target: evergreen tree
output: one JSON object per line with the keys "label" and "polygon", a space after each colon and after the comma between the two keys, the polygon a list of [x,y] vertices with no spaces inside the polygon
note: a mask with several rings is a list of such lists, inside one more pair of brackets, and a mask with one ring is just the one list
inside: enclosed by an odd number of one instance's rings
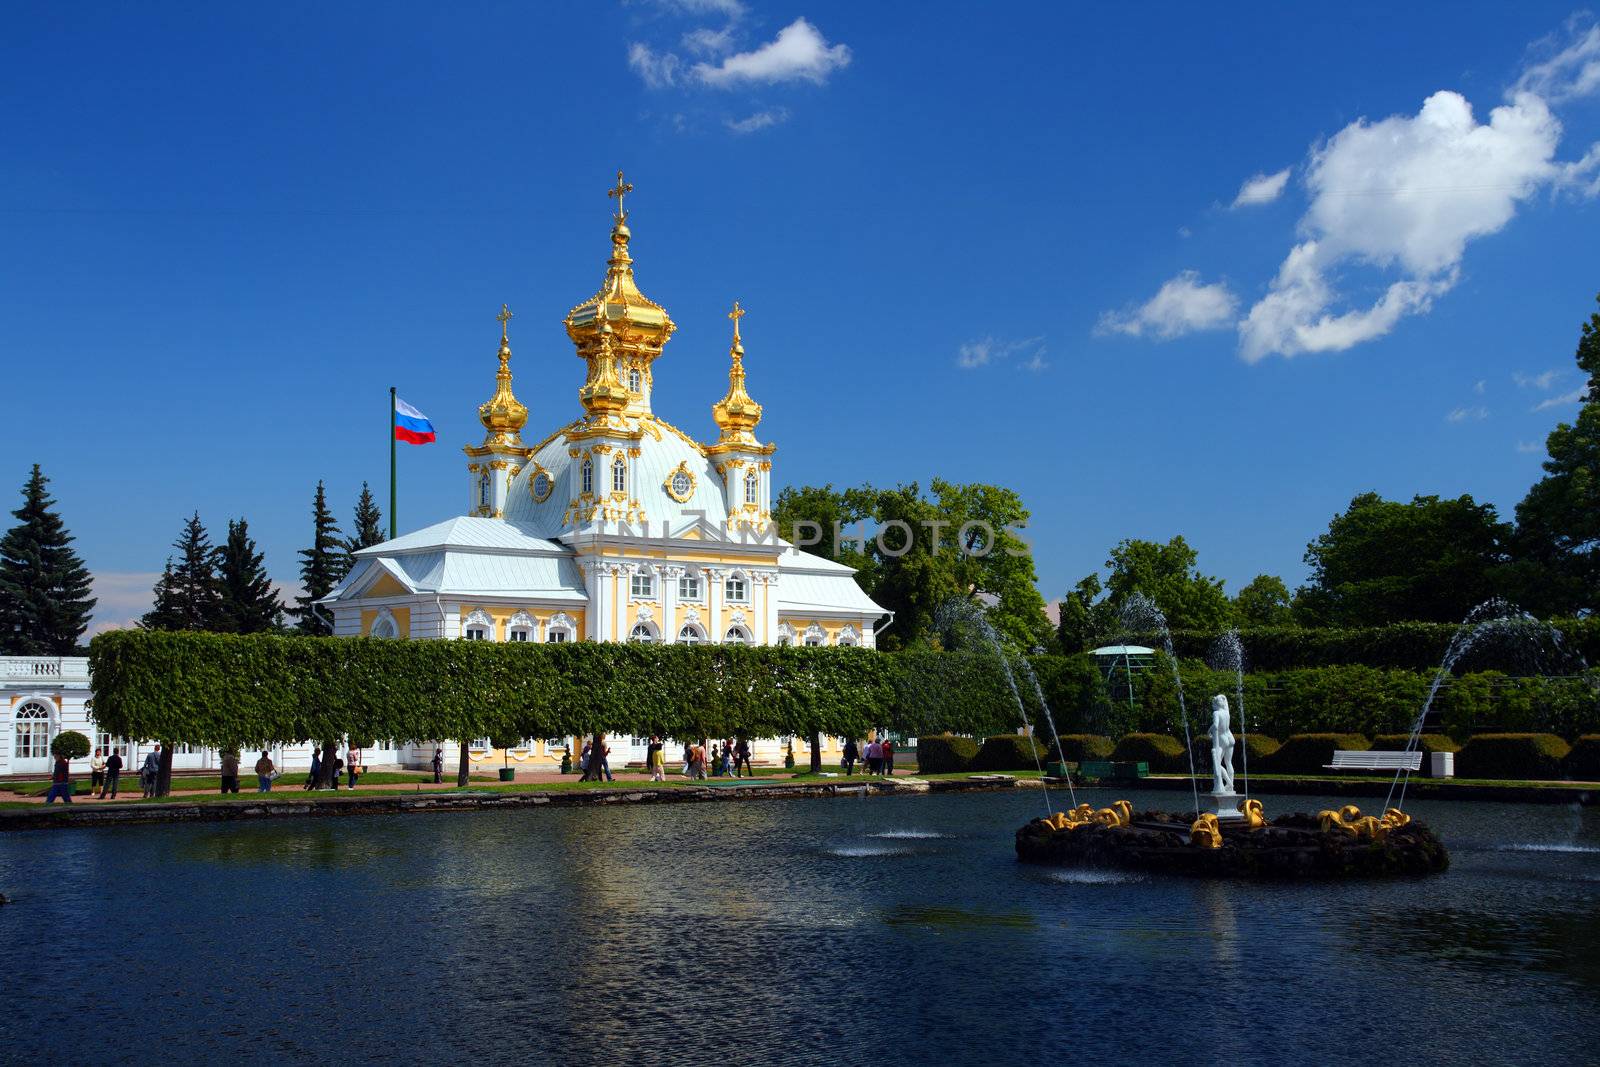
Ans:
{"label": "evergreen tree", "polygon": [[171,557],[154,588],[154,606],[141,620],[141,625],[149,629],[199,631],[225,629],[222,590],[218,577],[219,551],[212,544],[196,512],[185,524],[173,546],[177,551],[176,564]]}
{"label": "evergreen tree", "polygon": [[382,527],[382,515],[368,484],[364,481],[362,490],[354,511],[352,536],[345,540],[346,560],[346,574],[354,564],[354,553],[362,549],[379,543],[386,539]]}
{"label": "evergreen tree", "polygon": [[280,626],[283,607],[263,564],[263,555],[249,536],[246,519],[241,518],[237,522],[229,521],[228,539],[218,554],[218,575],[222,599],[222,625],[227,631],[238,633],[256,633],[274,630]]}
{"label": "evergreen tree", "polygon": [[335,519],[327,507],[324,483],[319,481],[315,492],[313,509],[314,535],[312,546],[299,551],[302,561],[300,573],[304,594],[295,598],[296,607],[289,610],[298,620],[298,630],[310,635],[331,635],[331,618],[325,609],[313,608],[313,604],[333,590],[346,572],[347,555]]}
{"label": "evergreen tree", "polygon": [[47,480],[36,463],[23,489],[24,505],[12,513],[19,521],[0,541],[0,653],[15,655],[71,655],[85,630],[96,601],[91,595],[91,577],[71,546],[73,539],[53,509],[55,502],[46,492]]}

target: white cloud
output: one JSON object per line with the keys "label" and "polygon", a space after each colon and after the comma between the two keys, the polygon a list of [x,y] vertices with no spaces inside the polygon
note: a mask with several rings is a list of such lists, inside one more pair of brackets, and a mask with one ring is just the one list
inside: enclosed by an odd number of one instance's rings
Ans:
{"label": "white cloud", "polygon": [[737,134],[748,134],[772,127],[787,120],[788,112],[784,109],[779,108],[760,111],[740,120],[725,120],[726,128]]}
{"label": "white cloud", "polygon": [[674,14],[689,16],[698,16],[719,15],[735,21],[740,18],[747,12],[742,0],[653,0],[653,6]]}
{"label": "white cloud", "polygon": [[802,16],[780,31],[774,40],[752,51],[728,55],[718,64],[698,63],[693,68],[694,75],[701,83],[718,88],[728,88],[750,83],[779,83],[805,80],[822,85],[833,72],[848,65],[851,60],[851,52],[845,44],[829,46],[819,31]]}
{"label": "white cloud", "polygon": [[1224,282],[1201,285],[1197,271],[1186,270],[1162,285],[1156,294],[1142,305],[1117,312],[1109,311],[1102,314],[1095,330],[1097,335],[1120,334],[1137,337],[1149,335],[1163,340],[1198,331],[1223,328],[1233,324],[1239,302]]}
{"label": "white cloud", "polygon": [[1231,206],[1235,208],[1270,203],[1279,198],[1284,190],[1290,175],[1290,167],[1271,174],[1258,174],[1246,180],[1241,186]]}
{"label": "white cloud", "polygon": [[731,50],[733,43],[734,25],[731,23],[719,30],[703,27],[685,33],[681,40],[685,49],[701,55],[721,55]]}
{"label": "white cloud", "polygon": [[1512,376],[1514,382],[1521,388],[1529,388],[1541,391],[1548,391],[1564,373],[1558,369],[1550,369],[1535,375],[1527,375],[1520,372],[1514,372]]}
{"label": "white cloud", "polygon": [[653,89],[674,86],[681,64],[679,57],[672,53],[659,53],[642,43],[630,44],[627,64],[636,72],[647,87]]}
{"label": "white cloud", "polygon": [[132,627],[152,607],[154,586],[161,572],[92,572],[92,595],[97,600],[85,638],[105,631]]}
{"label": "white cloud", "polygon": [[1536,442],[1523,442],[1519,441],[1515,447],[1516,452],[1524,454],[1537,454],[1543,450],[1543,446]]}
{"label": "white cloud", "polygon": [[965,370],[1002,362],[1021,352],[1031,352],[1030,357],[1021,365],[1028,370],[1041,370],[1049,365],[1043,359],[1045,351],[1042,336],[1017,339],[998,339],[991,336],[959,345],[956,364]]}
{"label": "white cloud", "polygon": [[1459,423],[1467,421],[1480,421],[1489,417],[1489,411],[1485,406],[1477,405],[1468,407],[1459,407],[1451,411],[1446,417],[1446,421],[1453,423]]}
{"label": "white cloud", "polygon": [[1566,393],[1544,399],[1531,410],[1537,412],[1570,405],[1576,405],[1583,401],[1587,386],[1580,386]]}
{"label": "white cloud", "polygon": [[1479,379],[1481,380],[1476,381],[1473,387],[1473,392],[1477,395],[1485,395],[1488,381]]}
{"label": "white cloud", "polygon": [[1528,67],[1516,83],[1515,91],[1532,93],[1555,103],[1600,91],[1600,26],[1589,19],[1579,17],[1569,21],[1566,47],[1560,47],[1561,41],[1553,36],[1541,41],[1531,50],[1546,54],[1546,58]]}

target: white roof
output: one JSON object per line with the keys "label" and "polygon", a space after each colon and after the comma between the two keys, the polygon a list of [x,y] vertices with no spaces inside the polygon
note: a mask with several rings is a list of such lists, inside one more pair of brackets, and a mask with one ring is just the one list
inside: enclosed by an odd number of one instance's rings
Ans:
{"label": "white roof", "polygon": [[568,550],[565,546],[538,536],[525,524],[498,519],[472,516],[458,516],[358,551],[357,557],[382,556],[444,548],[473,548],[566,554]]}
{"label": "white roof", "polygon": [[778,601],[780,611],[816,614],[832,611],[878,616],[889,613],[871,600],[855,581],[853,569],[843,564],[791,548],[779,557]]}
{"label": "white roof", "polygon": [[1091,651],[1090,655],[1101,656],[1116,656],[1153,655],[1155,650],[1147,647],[1134,645],[1114,645],[1101,647]]}

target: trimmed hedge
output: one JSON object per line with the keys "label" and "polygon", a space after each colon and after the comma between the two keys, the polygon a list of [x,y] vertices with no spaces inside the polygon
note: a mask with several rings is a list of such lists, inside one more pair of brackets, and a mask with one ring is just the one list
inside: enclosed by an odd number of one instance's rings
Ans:
{"label": "trimmed hedge", "polygon": [[1321,775],[1326,773],[1326,766],[1332,762],[1333,752],[1337,750],[1368,750],[1372,745],[1364,735],[1349,733],[1307,733],[1290,736],[1272,756],[1263,760],[1261,770],[1268,773]]}
{"label": "trimmed hedge", "polygon": [[91,751],[89,738],[81,732],[73,730],[66,730],[61,732],[51,741],[50,748],[52,755],[69,760],[80,759],[89,755]]}
{"label": "trimmed hedge", "polygon": [[980,751],[980,744],[971,738],[947,734],[919,736],[916,751],[919,773],[956,773],[969,770],[974,759]]}
{"label": "trimmed hedge", "polygon": [[1151,771],[1166,773],[1187,773],[1189,768],[1184,755],[1184,747],[1181,741],[1167,734],[1149,733],[1131,733],[1120,739],[1110,757],[1116,761],[1147,762]]}
{"label": "trimmed hedge", "polygon": [[1092,734],[1068,734],[1058,736],[1051,758],[1077,763],[1086,760],[1104,760],[1110,758],[1115,746],[1109,737]]}
{"label": "trimmed hedge", "polygon": [[1480,778],[1553,780],[1563,778],[1563,761],[1572,749],[1562,738],[1551,734],[1529,733],[1478,734],[1468,739],[1456,756],[1456,772],[1459,777]]}
{"label": "trimmed hedge", "polygon": [[1578,781],[1600,781],[1600,734],[1591,734],[1578,737],[1564,763],[1564,768],[1568,777]]}
{"label": "trimmed hedge", "polygon": [[[1461,746],[1447,735],[1436,733],[1423,733],[1417,739],[1416,750],[1425,753],[1444,752],[1451,753],[1458,752]],[[1410,738],[1410,734],[1386,734],[1374,738],[1371,748],[1377,751],[1406,751]]]}
{"label": "trimmed hedge", "polygon": [[997,771],[1038,770],[1046,760],[1046,750],[1031,737],[1014,734],[987,737],[968,765],[968,769],[975,771]]}

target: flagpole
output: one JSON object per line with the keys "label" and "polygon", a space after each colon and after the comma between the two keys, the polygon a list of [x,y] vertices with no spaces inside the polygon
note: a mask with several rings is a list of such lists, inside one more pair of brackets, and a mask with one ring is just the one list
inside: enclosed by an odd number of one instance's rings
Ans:
{"label": "flagpole", "polygon": [[392,541],[396,536],[396,502],[397,498],[396,477],[396,387],[390,387],[390,422],[389,435],[390,457],[390,496],[389,519],[389,536]]}

